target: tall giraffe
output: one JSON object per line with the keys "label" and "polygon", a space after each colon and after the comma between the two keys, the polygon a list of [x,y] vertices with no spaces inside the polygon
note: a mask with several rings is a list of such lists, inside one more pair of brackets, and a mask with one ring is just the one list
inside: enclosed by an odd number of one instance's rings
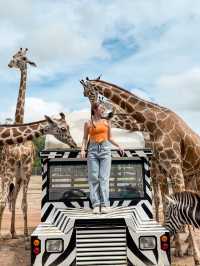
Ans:
{"label": "tall giraffe", "polygon": [[[133,132],[137,131],[142,132],[144,140],[145,147],[148,148],[152,148],[152,144],[149,138],[149,134],[147,133],[143,123],[139,123],[134,119],[132,117],[116,104],[110,101],[109,100],[105,101],[104,97],[94,90],[87,90],[85,86],[85,84],[83,80],[80,81],[84,88],[84,96],[88,97],[89,100],[91,105],[95,102],[100,102],[104,108],[106,110],[104,111],[109,110],[110,111],[105,118],[110,120],[113,128],[125,129],[130,131]],[[164,200],[165,194],[169,194],[168,191],[167,181],[163,176],[159,176],[156,170],[157,166],[154,162],[154,167],[152,167],[151,172],[151,176],[157,176],[155,180],[159,180],[160,187],[156,186],[154,189],[154,193],[155,211],[155,217],[156,221],[160,222],[159,210],[160,200],[159,193],[159,189],[161,186],[161,194],[163,206],[165,201]]]}
{"label": "tall giraffe", "polygon": [[[13,188],[10,193],[10,210],[12,211],[11,220],[11,228],[10,230],[13,237],[15,236],[15,211],[16,203],[19,191],[23,186],[22,208],[24,219],[24,233],[27,237],[28,233],[27,224],[27,194],[28,186],[32,172],[32,168],[34,163],[35,155],[35,148],[32,140],[24,143],[11,146],[11,147],[4,146],[2,152],[3,160],[7,162],[7,166],[5,174],[11,178],[12,180],[15,179],[15,184],[13,184]],[[14,54],[11,60],[8,65],[11,68],[16,68],[20,70],[21,75],[18,95],[16,108],[15,115],[15,124],[22,124],[24,121],[24,116],[25,98],[26,92],[27,70],[27,65],[29,64],[36,67],[36,64],[28,59],[26,55],[28,48],[24,49],[20,48],[18,52]]]}
{"label": "tall giraffe", "polygon": [[[79,82],[83,85],[84,89],[84,94],[89,100],[92,105],[95,102],[101,102],[104,107],[104,109],[111,110],[113,110],[104,118],[110,119],[111,122],[113,127],[133,131],[138,131],[142,132],[146,148],[152,148],[152,144],[149,138],[149,134],[147,133],[143,123],[137,123],[137,121],[131,117],[131,115],[127,113],[121,108],[117,105],[113,103],[108,100],[105,103],[105,97],[102,97],[97,91],[93,90],[87,90],[85,86],[84,85],[84,81],[82,80]],[[159,189],[161,186],[161,192],[162,202],[164,206],[164,198],[165,194],[169,194],[168,192],[169,190],[167,185],[167,181],[164,177],[159,175],[159,171],[155,170],[157,169],[157,165],[153,162],[152,163],[151,176],[155,176],[157,178],[154,180],[159,180],[159,182],[160,186],[157,185],[158,181],[155,185],[154,190],[155,213],[155,217],[158,222],[160,221],[159,212],[160,199],[159,194]]]}
{"label": "tall giraffe", "polygon": [[[138,122],[143,124],[146,130],[149,132],[153,150],[152,165],[152,171],[155,171],[161,177],[169,176],[172,181],[172,186],[173,192],[179,192],[186,189],[189,183],[188,176],[193,177],[200,172],[200,137],[176,114],[167,108],[163,107],[159,105],[142,99],[132,93],[117,86],[101,80],[91,80],[87,79],[84,83],[85,90],[85,94],[92,90],[101,94],[115,104],[119,105],[125,112],[131,114],[132,118]],[[176,245],[176,252],[181,254],[181,249],[178,238]],[[158,189],[158,182],[154,177],[153,180],[154,188]],[[200,191],[200,178],[197,179],[197,187]],[[197,253],[193,255],[197,257],[196,261],[200,261]],[[153,169],[156,165],[158,169]]]}
{"label": "tall giraffe", "polygon": [[[10,164],[13,164],[13,168],[11,170],[12,173],[15,169],[15,160],[20,157],[21,148],[15,149],[15,153],[12,152],[12,156],[9,157],[9,161],[4,159],[6,157],[6,152],[9,152],[9,149],[13,150],[12,149],[13,144],[19,144],[31,140],[35,137],[37,137],[48,134],[54,135],[57,139],[67,144],[72,148],[78,147],[71,136],[68,123],[66,122],[65,115],[62,113],[60,114],[61,118],[59,119],[53,119],[47,116],[46,115],[46,120],[38,121],[33,123],[12,125],[0,125],[0,145],[6,145],[6,150],[5,148],[2,157],[3,157],[2,162],[5,161],[5,163],[1,163],[0,168],[1,193],[0,198],[0,233],[1,231],[1,226],[3,213],[6,206],[6,202],[10,199],[10,193],[14,188],[15,177],[12,175],[10,175],[10,170],[8,172],[7,169],[10,169]],[[14,236],[14,232],[11,232],[13,238]],[[27,226],[27,224],[24,225]]]}

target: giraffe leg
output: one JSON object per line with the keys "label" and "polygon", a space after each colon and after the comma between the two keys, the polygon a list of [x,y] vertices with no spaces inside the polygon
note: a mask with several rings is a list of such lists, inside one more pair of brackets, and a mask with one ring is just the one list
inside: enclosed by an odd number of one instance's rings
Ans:
{"label": "giraffe leg", "polygon": [[169,189],[167,180],[167,176],[162,175],[164,176],[162,176],[162,181],[160,183],[161,196],[162,202],[162,213],[164,220],[165,218],[164,211],[166,207],[165,195],[169,195]]}
{"label": "giraffe leg", "polygon": [[154,198],[155,212],[155,218],[158,223],[160,221],[159,212],[160,199],[159,194],[160,196],[160,191],[158,181],[158,173],[157,175],[158,168],[155,160],[152,159],[151,164],[151,169],[150,167],[152,181],[153,191]]}
{"label": "giraffe leg", "polygon": [[[152,165],[152,168],[151,173],[153,174],[152,181],[154,192],[155,210],[156,217],[156,221],[159,222],[162,218],[163,220],[164,213],[163,209],[164,211],[165,200],[164,196],[169,194],[169,192],[167,180],[167,175],[166,171],[165,171],[160,167],[158,162],[154,161]],[[160,209],[159,207],[160,205],[162,199],[162,217],[160,220]],[[161,193],[161,198],[160,195],[160,191]],[[160,170],[162,169],[162,171]]]}
{"label": "giraffe leg", "polygon": [[[168,170],[166,167],[165,170],[171,178],[172,184],[172,189],[173,193],[178,192],[185,190],[185,186],[184,179],[182,171],[181,161],[178,157],[175,162],[175,158],[174,160],[174,164],[173,161],[170,165],[166,164],[168,166]],[[178,256],[182,257],[183,255],[183,251],[181,247],[181,242],[180,235],[178,232],[175,237],[175,256]],[[174,157],[176,156],[174,153]]]}
{"label": "giraffe leg", "polygon": [[27,215],[27,206],[28,208],[27,200],[27,196],[28,186],[30,178],[30,175],[29,178],[26,179],[23,183],[23,192],[22,205],[21,207],[23,212],[24,220],[24,234],[27,238],[28,234],[28,230]]}
{"label": "giraffe leg", "polygon": [[1,233],[2,225],[2,221],[3,215],[6,205],[6,201],[0,201],[0,238],[2,238],[2,231]]}
{"label": "giraffe leg", "polygon": [[174,255],[177,257],[183,257],[183,255],[184,255],[182,250],[181,247],[181,242],[180,235],[178,232],[175,236],[174,240],[175,242],[175,251]]}
{"label": "giraffe leg", "polygon": [[20,190],[21,184],[21,180],[18,180],[18,182],[16,182],[14,192],[14,194],[12,198],[12,203],[11,207],[12,205],[11,212],[12,210],[11,217],[11,225],[10,230],[12,238],[16,238],[15,223],[15,217],[16,203],[18,195]]}
{"label": "giraffe leg", "polygon": [[153,178],[152,176],[152,181],[154,194],[154,198],[155,210],[155,218],[158,223],[160,220],[159,214],[160,198],[159,196],[160,192],[159,186],[156,180],[156,179],[155,175]]}
{"label": "giraffe leg", "polygon": [[185,243],[188,243],[188,246],[186,250],[186,255],[191,256],[195,255],[194,254],[193,250],[194,252],[192,238],[190,231],[190,227],[189,229],[190,225],[188,225],[188,235],[185,241]]}
{"label": "giraffe leg", "polygon": [[1,234],[2,228],[2,224],[3,214],[6,206],[9,190],[10,183],[8,179],[6,178],[3,180],[1,180],[1,191],[2,195],[1,193],[0,204],[0,237],[2,237],[2,232]]}
{"label": "giraffe leg", "polygon": [[195,237],[193,233],[193,229],[192,231],[191,226],[188,226],[190,236],[192,244],[193,250],[193,254],[195,265],[196,266],[196,265],[200,265],[200,252],[198,247],[197,242],[195,239]]}
{"label": "giraffe leg", "polygon": [[[185,187],[190,190],[195,190],[200,191],[200,183],[197,181],[199,180],[198,175],[193,175],[195,176],[190,176],[190,178],[185,178]],[[187,226],[188,230],[188,236],[185,241],[185,243],[188,243],[188,247],[187,248],[186,253],[188,256],[192,256],[194,255],[194,251],[195,249],[194,244],[193,237],[191,233],[193,232],[191,226],[189,225]],[[184,226],[185,230],[186,230],[186,225],[185,228]]]}

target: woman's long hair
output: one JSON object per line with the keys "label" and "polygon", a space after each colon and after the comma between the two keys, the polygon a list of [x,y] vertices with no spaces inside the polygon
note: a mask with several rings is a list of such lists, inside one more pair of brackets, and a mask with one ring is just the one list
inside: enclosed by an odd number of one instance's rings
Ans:
{"label": "woman's long hair", "polygon": [[95,113],[95,110],[99,107],[100,103],[96,102],[94,102],[91,106],[91,122],[93,127],[95,127],[93,120],[93,117]]}

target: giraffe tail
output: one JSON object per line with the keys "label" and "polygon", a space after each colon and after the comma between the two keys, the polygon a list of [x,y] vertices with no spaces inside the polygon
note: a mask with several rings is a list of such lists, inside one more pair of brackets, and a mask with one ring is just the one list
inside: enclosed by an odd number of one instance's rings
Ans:
{"label": "giraffe tail", "polygon": [[13,183],[11,183],[9,187],[8,202],[9,211],[13,210],[12,209],[12,201],[14,194],[15,187]]}
{"label": "giraffe tail", "polygon": [[22,168],[23,168],[22,165],[21,161],[18,161],[17,163],[16,170],[15,174],[17,179],[19,180],[24,179],[24,172]]}

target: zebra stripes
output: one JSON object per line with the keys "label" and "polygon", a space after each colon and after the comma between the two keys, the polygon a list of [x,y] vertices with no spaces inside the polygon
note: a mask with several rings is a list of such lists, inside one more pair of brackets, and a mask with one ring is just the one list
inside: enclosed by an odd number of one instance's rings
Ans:
{"label": "zebra stripes", "polygon": [[[65,249],[67,251],[72,242],[74,247],[70,249],[72,253],[70,259],[71,262],[76,261],[76,265],[104,265],[103,262],[105,260],[106,265],[162,265],[163,260],[167,263],[163,265],[170,265],[169,259],[166,253],[155,251],[148,251],[148,252],[140,250],[138,246],[139,238],[142,235],[153,235],[158,236],[158,242],[160,237],[166,230],[159,224],[152,220],[144,219],[143,214],[139,211],[137,206],[124,207],[120,207],[112,208],[109,214],[94,215],[91,210],[87,210],[83,208],[78,209],[74,208],[63,208],[63,209],[54,207],[52,211],[52,216],[48,218],[46,222],[39,225],[33,233],[35,235],[39,235],[41,239],[51,237],[52,235],[57,238],[63,237],[65,244]],[[58,261],[59,254],[50,254],[48,255],[44,252],[42,256],[42,261],[45,261],[44,266],[55,265],[52,263]],[[115,255],[114,260],[110,259],[110,264],[107,255],[109,255],[109,248],[111,248]],[[65,251],[61,258],[68,262],[68,257]],[[92,252],[96,252],[95,257],[91,256]],[[95,249],[98,243],[98,250]],[[139,263],[134,264],[135,260]],[[76,234],[75,241],[74,238],[74,234]],[[40,261],[38,257],[36,261]]]}
{"label": "zebra stripes", "polygon": [[[60,150],[44,150],[40,152],[40,155],[41,159],[60,158],[80,158],[80,149],[64,149]],[[146,158],[146,159],[152,156],[152,153],[150,149],[125,149],[125,153],[123,157],[125,158],[128,157],[136,157],[142,159],[142,158]],[[115,157],[122,158],[121,154],[120,154],[119,150],[112,149],[112,157]]]}
{"label": "zebra stripes", "polygon": [[[140,266],[153,265],[166,266],[170,265],[170,258],[168,252],[161,250],[160,243],[160,238],[163,234],[167,234],[167,230],[152,219],[153,217],[151,187],[150,182],[149,159],[152,152],[148,149],[126,149],[123,159],[117,149],[112,151],[112,158],[113,162],[124,160],[135,162],[141,162],[142,166],[144,193],[142,197],[119,199],[110,198],[110,212],[106,214],[93,214],[90,201],[86,198],[82,200],[52,201],[49,200],[49,165],[53,160],[57,162],[74,161],[83,161],[80,157],[80,150],[75,150],[68,149],[64,150],[43,150],[40,155],[42,159],[42,185],[41,222],[32,234],[32,238],[38,238],[41,242],[41,252],[36,256],[32,256],[32,265],[37,266],[63,266],[67,265],[72,266],[102,266],[106,265],[125,266]],[[59,253],[48,253],[45,248],[46,240],[51,239],[61,239],[63,243],[63,252]],[[139,243],[141,236],[149,237],[153,236],[156,240],[156,248],[152,250],[141,250]]]}
{"label": "zebra stripes", "polygon": [[185,191],[176,193],[170,197],[165,196],[168,202],[168,203],[166,207],[165,214],[165,227],[173,234],[177,233],[182,227],[183,225],[188,224],[189,224],[197,228],[200,228],[200,195],[196,193],[192,192]]}
{"label": "zebra stripes", "polygon": [[[145,178],[144,182],[145,188],[144,203],[142,206],[144,212],[149,218],[153,218],[152,200],[152,196],[150,183],[149,160],[152,154],[149,149],[129,149],[125,151],[123,158],[122,157],[118,150],[112,150],[112,159],[119,158],[125,159],[128,158],[133,158],[138,160],[143,161],[144,167],[144,172]],[[43,150],[40,154],[42,161],[42,195],[41,210],[42,208],[41,217],[41,221],[44,222],[47,215],[45,213],[48,208],[49,203],[47,195],[48,184],[47,180],[48,168],[48,163],[50,159],[68,159],[75,158],[80,159],[80,150],[68,149],[64,150],[57,150],[53,151]],[[112,198],[110,204],[115,207],[120,206],[128,206],[135,205],[137,202],[128,200],[118,201],[113,201]],[[65,203],[67,207],[83,207],[87,208],[91,206],[89,201],[85,201],[83,202],[71,202]]]}

